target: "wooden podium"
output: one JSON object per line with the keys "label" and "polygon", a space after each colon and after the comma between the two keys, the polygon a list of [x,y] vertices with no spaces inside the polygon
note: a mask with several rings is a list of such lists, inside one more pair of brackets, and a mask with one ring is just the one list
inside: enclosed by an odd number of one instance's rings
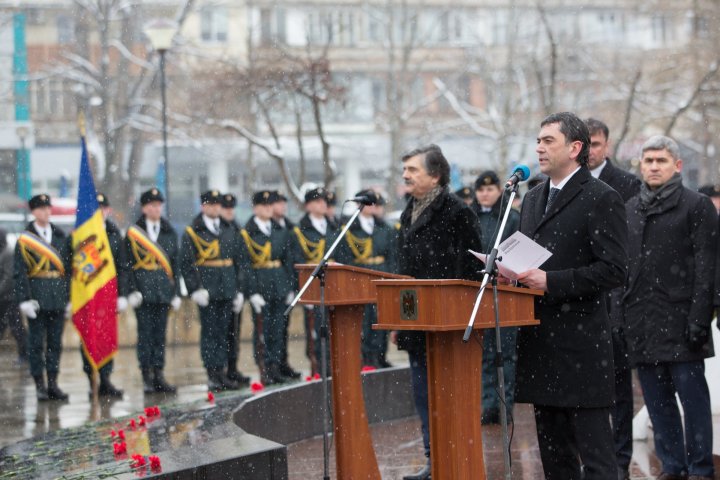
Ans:
{"label": "wooden podium", "polygon": [[[475,331],[467,343],[462,341],[463,333],[467,326],[480,285],[476,282],[461,280],[383,280],[374,282],[377,288],[378,320],[377,329],[426,331],[427,341],[428,381],[432,480],[456,479],[471,480],[485,479],[481,425],[482,329],[494,328],[495,322],[493,294],[490,286],[486,289],[474,325]],[[501,326],[519,326],[540,324],[534,317],[534,296],[544,294],[540,291],[499,285],[498,291]]]}
{"label": "wooden podium", "polygon": [[[328,264],[325,275],[325,305],[334,307],[329,314],[330,344],[330,359],[332,370],[332,397],[337,479],[381,479],[370,433],[365,407],[361,379],[361,336],[365,303],[376,303],[374,279],[400,279],[409,277],[363,268],[337,264]],[[307,289],[299,303],[315,305],[320,305],[320,283],[317,278]],[[301,264],[295,266],[299,273],[300,285],[304,285],[317,265]]]}

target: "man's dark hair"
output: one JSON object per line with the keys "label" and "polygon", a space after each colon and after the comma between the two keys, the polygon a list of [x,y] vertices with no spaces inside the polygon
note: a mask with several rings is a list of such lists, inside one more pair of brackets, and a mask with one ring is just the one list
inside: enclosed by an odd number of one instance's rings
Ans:
{"label": "man's dark hair", "polygon": [[422,155],[424,159],[425,168],[430,176],[439,177],[439,185],[444,187],[449,183],[450,177],[450,167],[440,148],[436,144],[432,144],[418,148],[404,154],[401,159],[403,163],[412,157]]}
{"label": "man's dark hair", "polygon": [[558,123],[560,131],[566,137],[566,143],[577,141],[582,142],[582,147],[577,159],[578,164],[583,165],[587,165],[589,153],[590,135],[588,128],[582,120],[574,114],[570,112],[559,112],[547,116],[541,123],[541,127],[551,124]]}
{"label": "man's dark hair", "polygon": [[589,130],[590,136],[595,135],[599,133],[603,133],[606,140],[609,139],[609,130],[607,125],[603,122],[597,119],[593,118],[589,118],[584,121]]}

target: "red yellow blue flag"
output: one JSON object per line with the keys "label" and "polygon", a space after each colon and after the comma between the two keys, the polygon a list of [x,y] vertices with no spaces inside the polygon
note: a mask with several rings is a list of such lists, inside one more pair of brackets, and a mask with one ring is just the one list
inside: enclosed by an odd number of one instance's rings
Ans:
{"label": "red yellow blue flag", "polygon": [[82,152],[79,179],[76,224],[72,236],[73,260],[71,287],[72,316],[74,325],[81,336],[84,354],[94,368],[98,369],[111,360],[117,350],[118,339],[117,326],[117,276],[103,217],[97,199],[97,194],[89,164],[86,144],[84,135],[81,139]]}

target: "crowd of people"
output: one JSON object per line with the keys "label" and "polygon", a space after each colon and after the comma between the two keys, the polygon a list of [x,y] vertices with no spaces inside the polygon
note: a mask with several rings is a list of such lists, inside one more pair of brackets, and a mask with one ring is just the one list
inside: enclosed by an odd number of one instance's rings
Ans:
{"label": "crowd of people", "polygon": [[[414,150],[401,157],[407,204],[396,226],[385,221],[383,196],[373,189],[357,193],[370,199],[332,256],[337,262],[422,278],[480,280],[483,266],[467,251],[489,252],[498,233],[502,240],[518,230],[553,253],[540,268],[520,273],[517,284],[544,291],[534,305],[539,326],[501,329],[505,399],[498,395],[495,335],[484,337],[482,424],[499,423],[501,402],[511,416],[515,401],[533,404],[543,469],[548,480],[628,478],[632,450],[632,368],[636,370],[654,429],[655,450],[662,465],[662,480],[704,480],[713,478],[711,411],[703,360],[714,355],[710,325],[720,301],[720,270],[717,266],[720,190],[708,185],[696,193],[683,185],[682,160],[677,143],[667,136],[653,136],[642,145],[639,177],[622,170],[609,159],[609,129],[603,122],[562,112],[543,119],[535,147],[542,176],[536,179],[517,210],[511,211],[504,232],[497,232],[508,197],[496,171],[483,172],[472,187],[449,191],[450,166],[439,147],[432,145]],[[236,196],[211,190],[201,194],[201,211],[179,235],[162,215],[164,198],[158,188],[149,189],[140,196],[142,216],[123,234],[113,222],[107,196],[98,194],[118,275],[117,310],[135,309],[138,332],[137,354],[145,392],[175,392],[163,376],[167,313],[181,307],[180,277],[201,315],[200,353],[212,391],[245,387],[251,379],[238,370],[240,313],[247,300],[253,318],[253,353],[263,384],[279,384],[301,376],[288,362],[288,316],[283,314],[299,289],[294,264],[320,262],[346,221],[336,218],[334,193],[320,187],[305,192],[305,214],[296,225],[287,218],[287,199],[277,191],[261,190],[252,195],[253,214],[243,226],[235,219]],[[22,356],[27,355],[39,400],[67,400],[57,381],[72,262],[69,237],[50,222],[51,197],[42,194],[28,201],[34,220],[19,239],[14,253],[0,253],[0,292],[14,291],[16,302],[1,294],[2,323],[13,328]],[[408,352],[415,404],[420,418],[427,465],[405,480],[430,479],[431,469],[425,335],[405,330],[390,335],[399,348]],[[388,333],[371,328],[378,318],[375,305],[365,307],[362,346],[363,365],[387,368]],[[312,375],[319,371],[321,307],[303,306],[306,351]],[[100,395],[123,396],[110,380],[111,361],[100,369]],[[28,318],[26,337],[17,312]],[[683,403],[684,427],[674,395]]]}

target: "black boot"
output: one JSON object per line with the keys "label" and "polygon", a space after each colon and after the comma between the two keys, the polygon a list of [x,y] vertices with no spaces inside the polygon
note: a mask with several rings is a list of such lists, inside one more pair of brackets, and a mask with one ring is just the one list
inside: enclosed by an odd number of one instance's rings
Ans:
{"label": "black boot", "polygon": [[237,369],[233,364],[228,367],[227,377],[231,380],[238,383],[239,386],[248,386],[250,383],[250,377],[246,376],[237,370]]}
{"label": "black boot", "polygon": [[236,390],[240,388],[240,387],[236,381],[229,379],[221,369],[207,369],[208,379],[208,390],[215,391]]}
{"label": "black boot", "polygon": [[48,382],[47,395],[50,400],[54,400],[67,401],[69,397],[58,387],[57,382],[57,372],[49,373],[48,371]]}
{"label": "black boot", "polygon": [[291,379],[298,379],[301,377],[301,373],[295,370],[286,362],[279,365],[279,373],[284,377]]}
{"label": "black boot", "polygon": [[403,480],[431,480],[431,464],[429,459],[425,466],[420,470],[414,474],[403,476]]}
{"label": "black boot", "polygon": [[161,368],[155,368],[153,371],[154,375],[154,379],[153,384],[155,392],[170,393],[174,393],[178,390],[176,387],[167,383],[164,377],[163,372]]}
{"label": "black boot", "polygon": [[379,354],[378,359],[379,367],[382,368],[392,368],[393,366],[392,364],[388,362],[386,358],[386,354],[383,352]]}
{"label": "black boot", "polygon": [[146,394],[155,393],[154,381],[152,373],[150,369],[143,368],[141,371],[142,375],[143,385],[143,392]]}
{"label": "black boot", "polygon": [[49,399],[47,389],[45,385],[44,377],[42,374],[37,376],[33,376],[34,381],[35,381],[37,397],[38,401],[48,401]]}
{"label": "black boot", "polygon": [[111,382],[109,377],[109,373],[103,373],[101,370],[100,375],[99,396],[106,396],[114,398],[123,398],[123,391],[115,387]]}
{"label": "black boot", "polygon": [[280,366],[277,364],[270,364],[266,365],[261,377],[261,380],[264,385],[272,385],[285,383],[291,380],[280,373]]}

